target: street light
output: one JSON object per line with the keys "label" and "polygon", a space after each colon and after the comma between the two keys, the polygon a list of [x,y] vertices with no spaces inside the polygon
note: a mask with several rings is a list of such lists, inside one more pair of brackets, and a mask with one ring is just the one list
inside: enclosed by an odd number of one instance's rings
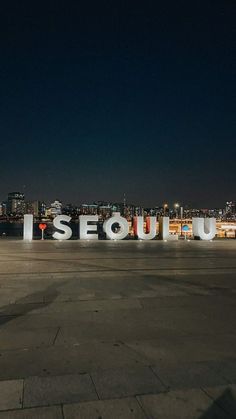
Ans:
{"label": "street light", "polygon": [[178,218],[178,210],[180,205],[178,204],[180,203],[175,203],[174,206],[176,213],[176,218]]}
{"label": "street light", "polygon": [[166,202],[164,205],[164,217],[166,214],[166,209],[168,208],[168,204]]}
{"label": "street light", "polygon": [[180,231],[181,229],[180,233],[180,237],[182,237],[183,233],[182,232],[183,214],[183,209],[182,205],[181,208],[179,203],[175,203],[174,206],[176,213],[176,218],[178,218],[178,214],[179,216],[178,211],[180,207]]}

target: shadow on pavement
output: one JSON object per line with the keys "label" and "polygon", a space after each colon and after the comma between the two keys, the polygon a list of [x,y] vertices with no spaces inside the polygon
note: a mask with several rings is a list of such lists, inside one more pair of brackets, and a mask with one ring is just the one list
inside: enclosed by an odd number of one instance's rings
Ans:
{"label": "shadow on pavement", "polygon": [[[1,326],[11,321],[32,311],[37,308],[45,307],[51,304],[56,298],[59,294],[58,288],[58,284],[52,284],[42,291],[36,292],[28,295],[18,300],[14,304],[10,304],[1,308],[0,309],[0,326]],[[30,301],[37,301],[39,302],[32,303]],[[47,301],[45,301],[45,296],[47,297]],[[17,308],[17,314],[16,311],[16,306]],[[60,282],[60,287],[62,284]]]}
{"label": "shadow on pavement", "polygon": [[227,388],[222,394],[222,395],[215,400],[215,401],[205,413],[198,418],[201,419],[213,419],[220,418],[219,415],[219,407],[223,409],[226,413],[227,414],[221,417],[223,417],[236,418],[236,400],[234,395],[230,388]]}

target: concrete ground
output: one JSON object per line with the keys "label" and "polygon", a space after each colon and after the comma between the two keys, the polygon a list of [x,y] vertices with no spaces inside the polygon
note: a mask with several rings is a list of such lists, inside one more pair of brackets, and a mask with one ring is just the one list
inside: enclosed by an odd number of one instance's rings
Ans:
{"label": "concrete ground", "polygon": [[236,333],[235,329],[236,311],[236,240],[176,242],[106,241],[100,242],[70,241],[64,242],[50,241],[26,243],[22,241],[0,240],[0,419],[124,419],[128,418],[185,419],[236,418]]}

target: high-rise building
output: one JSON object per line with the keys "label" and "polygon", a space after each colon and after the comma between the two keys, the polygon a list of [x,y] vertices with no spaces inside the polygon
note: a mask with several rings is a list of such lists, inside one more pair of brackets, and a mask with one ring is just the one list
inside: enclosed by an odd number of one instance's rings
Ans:
{"label": "high-rise building", "polygon": [[[36,217],[39,217],[45,215],[46,204],[43,203],[43,202],[36,200],[35,201],[31,201],[26,203],[26,211],[28,214],[32,214]],[[45,205],[45,209],[44,207]]]}
{"label": "high-rise building", "polygon": [[98,206],[95,202],[94,204],[82,204],[80,207],[80,213],[83,215],[96,215],[98,212]]}
{"label": "high-rise building", "polygon": [[50,217],[55,217],[62,214],[62,204],[59,200],[55,200],[51,205],[46,211],[46,215]]}
{"label": "high-rise building", "polygon": [[0,205],[0,216],[5,216],[7,213],[7,203],[5,202],[1,202]]}
{"label": "high-rise building", "polygon": [[236,203],[233,201],[227,201],[226,204],[226,213],[229,214],[234,215],[236,212]]}
{"label": "high-rise building", "polygon": [[11,192],[8,194],[7,209],[8,214],[17,215],[23,215],[25,212],[25,197],[23,193],[19,192]]}
{"label": "high-rise building", "polygon": [[47,207],[45,202],[43,201],[39,201],[39,215],[40,217],[44,217],[46,214],[46,209]]}

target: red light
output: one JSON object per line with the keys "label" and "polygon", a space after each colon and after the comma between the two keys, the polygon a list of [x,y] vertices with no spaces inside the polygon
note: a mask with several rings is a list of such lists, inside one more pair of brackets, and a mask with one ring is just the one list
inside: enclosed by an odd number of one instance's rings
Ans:
{"label": "red light", "polygon": [[41,230],[45,230],[47,227],[48,226],[44,223],[40,223],[39,225],[39,229]]}

